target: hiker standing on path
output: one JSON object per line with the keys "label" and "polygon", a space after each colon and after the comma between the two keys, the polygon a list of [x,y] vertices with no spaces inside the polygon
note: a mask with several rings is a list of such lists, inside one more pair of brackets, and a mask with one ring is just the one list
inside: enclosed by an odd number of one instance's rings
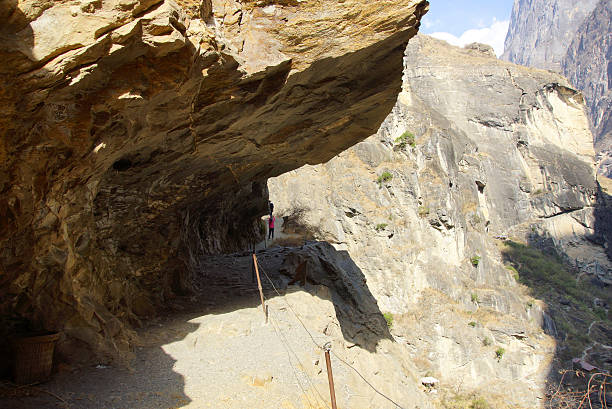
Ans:
{"label": "hiker standing on path", "polygon": [[269,230],[268,239],[272,238],[273,240],[274,236],[274,227],[275,217],[271,214],[269,218],[268,224]]}

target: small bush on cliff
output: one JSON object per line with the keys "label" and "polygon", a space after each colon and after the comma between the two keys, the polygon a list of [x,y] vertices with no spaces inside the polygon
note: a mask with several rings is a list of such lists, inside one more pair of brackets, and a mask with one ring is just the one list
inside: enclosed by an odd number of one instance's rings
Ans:
{"label": "small bush on cliff", "polygon": [[461,395],[457,394],[451,398],[446,398],[441,401],[442,408],[447,409],[490,409],[493,407],[484,398],[473,394],[471,395]]}
{"label": "small bush on cliff", "polygon": [[492,344],[492,340],[490,338],[486,337],[482,340],[483,346],[490,346]]}
{"label": "small bush on cliff", "polygon": [[388,225],[389,224],[384,223],[380,223],[375,226],[375,229],[377,232],[385,229]]}
{"label": "small bush on cliff", "polygon": [[479,298],[477,294],[476,293],[472,293],[471,296],[471,302],[474,303],[478,304],[479,302]]}
{"label": "small bush on cliff", "polygon": [[419,206],[418,211],[418,216],[422,218],[427,216],[429,213],[430,212],[428,207],[423,206]]}
{"label": "small bush on cliff", "polygon": [[472,402],[470,406],[470,409],[490,409],[490,405],[488,403],[484,398],[477,398],[472,401]]}
{"label": "small bush on cliff", "polygon": [[475,256],[474,256],[470,259],[471,263],[474,267],[477,267],[480,261],[481,257],[477,255]]}
{"label": "small bush on cliff", "polygon": [[506,265],[505,268],[511,272],[514,279],[518,282],[520,278],[519,275],[519,274],[515,267],[514,267],[510,265]]}
{"label": "small bush on cliff", "polygon": [[382,183],[387,182],[393,179],[393,175],[389,172],[387,171],[385,171],[378,177],[377,182],[381,188],[382,184]]}
{"label": "small bush on cliff", "polygon": [[400,149],[405,149],[407,145],[410,145],[411,147],[415,147],[415,136],[409,131],[405,131],[402,135],[396,138],[394,142],[395,142]]}
{"label": "small bush on cliff", "polygon": [[505,349],[501,347],[498,347],[496,351],[495,350],[496,358],[498,361],[499,362],[502,358],[505,353]]}
{"label": "small bush on cliff", "polygon": [[383,313],[383,317],[385,318],[388,328],[391,329],[393,325],[393,314],[389,312],[385,313]]}

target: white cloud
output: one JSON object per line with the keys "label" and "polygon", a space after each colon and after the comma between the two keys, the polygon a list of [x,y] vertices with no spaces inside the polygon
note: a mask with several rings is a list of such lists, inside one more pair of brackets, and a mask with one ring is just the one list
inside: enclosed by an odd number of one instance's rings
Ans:
{"label": "white cloud", "polygon": [[491,45],[498,57],[504,52],[504,43],[507,32],[508,31],[509,21],[498,21],[494,19],[493,23],[488,27],[477,29],[472,29],[465,31],[459,38],[447,32],[436,32],[429,35],[431,36],[446,41],[450,44],[462,47],[473,42],[477,42]]}
{"label": "white cloud", "polygon": [[436,25],[440,24],[440,20],[439,19],[433,20],[429,19],[428,16],[425,16],[421,21],[422,24],[425,29],[429,29]]}

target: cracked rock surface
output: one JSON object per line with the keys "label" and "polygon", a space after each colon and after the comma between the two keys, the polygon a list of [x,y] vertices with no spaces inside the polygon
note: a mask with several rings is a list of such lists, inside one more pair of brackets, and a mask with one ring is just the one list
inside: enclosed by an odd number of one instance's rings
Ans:
{"label": "cracked rock surface", "polygon": [[0,314],[5,320],[26,319],[31,327],[63,332],[58,347],[61,354],[79,357],[91,348],[103,357],[127,354],[136,335],[129,329],[155,313],[156,307],[190,288],[190,273],[197,270],[200,255],[244,248],[259,232],[254,218],[267,212],[266,179],[307,163],[320,163],[373,133],[393,106],[401,84],[401,60],[407,41],[415,34],[429,3],[419,0],[375,2],[352,0],[339,3],[314,0],[261,2],[225,0],[183,1],[138,0],[22,1],[9,0],[0,4],[0,83],[0,243]]}
{"label": "cracked rock surface", "polygon": [[[403,89],[393,110],[376,134],[322,165],[304,167],[268,181],[277,217],[283,217],[284,237],[295,240],[302,237],[329,241],[337,248],[347,250],[366,277],[368,285],[382,311],[394,314],[393,335],[406,345],[420,376],[432,375],[448,388],[484,391],[489,396],[502,395],[502,401],[532,408],[542,395],[551,363],[555,355],[556,333],[545,302],[532,299],[504,264],[501,241],[509,237],[534,243],[541,239],[579,264],[581,260],[600,260],[600,270],[585,268],[592,276],[611,277],[612,267],[603,243],[593,244],[590,239],[601,227],[596,211],[597,194],[592,143],[583,98],[561,75],[499,61],[484,47],[472,46],[461,49],[421,34],[411,41],[406,51]],[[506,352],[499,362],[494,351],[501,346]]]}

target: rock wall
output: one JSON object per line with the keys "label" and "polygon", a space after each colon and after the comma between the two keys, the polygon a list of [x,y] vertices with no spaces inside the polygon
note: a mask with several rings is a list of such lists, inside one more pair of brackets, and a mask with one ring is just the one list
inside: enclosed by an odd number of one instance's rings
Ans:
{"label": "rock wall", "polygon": [[577,31],[562,61],[563,71],[569,80],[583,92],[588,105],[596,150],[601,155],[600,172],[608,177],[612,176],[612,22],[612,2],[605,0],[601,0]]}
{"label": "rock wall", "polygon": [[577,2],[570,0],[514,0],[509,29],[505,41],[505,48],[501,58],[522,65],[552,70],[562,72],[561,62],[566,53],[568,46],[572,41],[579,28],[596,6],[599,0],[588,0]]}
{"label": "rock wall", "polygon": [[62,332],[59,352],[75,356],[91,347],[104,357],[128,352],[135,335],[129,330],[175,294],[189,290],[189,272],[197,269],[199,255],[241,248],[259,234],[255,218],[267,211],[266,179],[303,165],[323,162],[374,132],[393,106],[401,85],[401,60],[407,40],[415,35],[429,3],[423,0],[375,2],[352,0],[334,4],[317,0],[297,1],[205,0],[201,2],[148,0],[7,1],[0,4],[0,106],[0,314],[3,322],[20,323],[2,328],[10,334],[19,325]]}
{"label": "rock wall", "polygon": [[[595,232],[594,208],[597,188],[594,175],[592,142],[582,96],[560,75],[501,62],[477,45],[460,49],[422,35],[411,41],[406,51],[403,90],[394,109],[376,134],[322,165],[305,166],[267,182],[277,217],[283,218],[284,233],[295,239],[312,238],[332,242],[336,248],[347,250],[367,278],[368,286],[382,310],[395,314],[394,334],[421,373],[441,378],[442,385],[454,389],[481,390],[530,408],[541,397],[555,349],[554,330],[543,302],[530,299],[503,263],[498,244],[505,236],[526,239],[535,232],[552,240],[561,251],[592,252],[600,256],[609,276],[612,267],[601,246],[592,246],[587,238]],[[496,359],[495,349],[505,349],[503,360]]]}
{"label": "rock wall", "polygon": [[505,43],[505,51],[501,58],[522,65],[553,70],[564,74],[577,89],[581,90],[585,96],[596,149],[599,157],[599,172],[610,177],[610,148],[612,141],[610,134],[612,127],[610,119],[610,63],[611,57],[610,44],[612,31],[610,27],[610,9],[611,5],[609,0],[592,0],[577,2],[567,0],[537,1],[515,0],[509,29]]}

